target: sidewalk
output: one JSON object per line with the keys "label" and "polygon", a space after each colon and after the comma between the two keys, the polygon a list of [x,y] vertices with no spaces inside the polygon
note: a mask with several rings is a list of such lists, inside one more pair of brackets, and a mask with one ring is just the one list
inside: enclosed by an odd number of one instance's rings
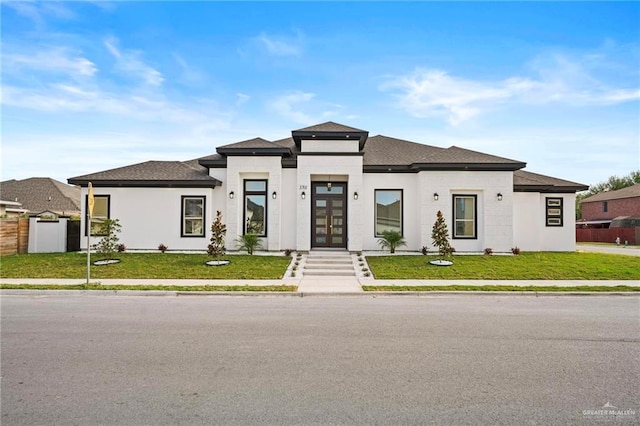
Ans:
{"label": "sidewalk", "polygon": [[[385,292],[365,292],[361,286],[395,286],[399,287],[436,286],[516,286],[520,287],[537,286],[575,287],[580,286],[603,286],[610,287],[621,286],[640,287],[640,282],[632,280],[519,280],[515,281],[507,280],[416,280],[412,279],[376,280],[371,278],[325,279],[303,278],[286,278],[281,280],[231,280],[173,279],[106,279],[94,280],[90,282],[105,285],[186,286],[266,286],[289,285],[298,287],[297,293],[285,292],[268,292],[269,295],[345,295],[381,295]],[[87,280],[77,279],[14,279],[0,278],[0,284],[48,284],[59,285],[62,291],[65,286],[84,284]],[[267,292],[223,292],[228,295],[246,295],[250,293],[257,295],[263,295]],[[2,290],[6,294],[14,290]],[[34,290],[20,290],[24,292],[34,292]],[[509,294],[521,294],[516,291]],[[415,292],[405,292],[409,295]],[[427,295],[430,291],[421,293]],[[130,294],[132,290],[125,290]]]}

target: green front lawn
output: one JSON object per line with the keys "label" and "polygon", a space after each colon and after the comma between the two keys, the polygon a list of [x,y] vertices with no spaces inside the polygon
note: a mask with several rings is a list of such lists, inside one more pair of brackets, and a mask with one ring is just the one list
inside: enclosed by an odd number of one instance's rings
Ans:
{"label": "green front lawn", "polygon": [[513,256],[491,255],[459,255],[453,257],[454,265],[447,267],[429,265],[429,261],[437,258],[433,256],[372,256],[366,258],[375,279],[475,279],[500,280],[640,280],[640,257],[594,253],[575,253],[531,252]]}
{"label": "green front lawn", "polygon": [[[91,280],[122,278],[122,279],[281,279],[292,258],[283,256],[267,256],[229,255],[224,258],[231,261],[229,265],[217,267],[206,266],[205,262],[213,258],[204,254],[144,253],[120,253],[116,257],[121,259],[121,263],[102,266],[91,265]],[[20,254],[0,257],[0,275],[4,278],[86,278],[86,253],[47,253],[45,254]],[[92,262],[100,258],[96,255],[92,255]]]}

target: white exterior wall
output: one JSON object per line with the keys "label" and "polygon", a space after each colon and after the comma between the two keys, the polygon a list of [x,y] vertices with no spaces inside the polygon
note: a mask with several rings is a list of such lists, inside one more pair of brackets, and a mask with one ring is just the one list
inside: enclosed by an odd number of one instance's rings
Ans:
{"label": "white exterior wall", "polygon": [[357,139],[352,140],[301,140],[301,152],[305,153],[312,152],[328,153],[359,152],[359,143]]}
{"label": "white exterior wall", "polygon": [[[333,156],[312,156],[299,155],[297,167],[297,189],[296,206],[297,210],[296,231],[296,250],[307,251],[311,249],[311,187],[312,175],[330,175],[339,180],[347,179],[347,215],[348,251],[361,251],[363,246],[363,202],[361,197],[355,201],[353,197],[354,192],[362,193],[363,189],[363,159],[361,155]],[[302,199],[301,194],[304,190],[306,198]]]}
{"label": "white exterior wall", "polygon": [[[513,212],[514,222],[514,245],[525,251],[576,251],[575,236],[575,194],[566,194],[515,192],[514,197],[514,208]],[[563,198],[563,227],[546,227],[546,197]]]}
{"label": "white exterior wall", "polygon": [[[94,191],[94,196],[103,195],[110,195],[110,218],[119,220],[121,227],[119,239],[129,250],[152,250],[157,248],[160,243],[165,244],[169,250],[189,250],[206,251],[210,236],[209,229],[216,210],[221,208],[218,204],[213,203],[214,193],[218,199],[221,192],[219,188],[214,189],[208,188],[108,188],[96,187]],[[182,196],[205,196],[205,206],[204,237],[181,237],[181,231]],[[87,248],[87,239],[85,233],[85,215],[82,216],[80,245],[83,250]],[[82,188],[82,210],[86,213],[86,203],[87,188]],[[95,244],[100,241],[101,237],[91,237],[90,244]]]}
{"label": "white exterior wall", "polygon": [[[422,245],[432,247],[431,233],[438,209],[442,212],[450,234],[452,246],[459,252],[481,252],[486,248],[491,248],[496,252],[509,252],[513,242],[513,172],[447,171],[426,171],[418,173],[421,208],[421,227]],[[453,239],[453,194],[458,195],[477,195],[477,239]],[[498,192],[503,195],[502,201],[498,201],[497,196]],[[438,193],[439,197],[438,201],[434,200],[433,193]]]}
{"label": "white exterior wall", "polygon": [[[243,234],[244,193],[243,180],[248,179],[267,179],[267,237],[263,238],[263,249],[271,251],[277,251],[281,249],[281,226],[282,222],[281,215],[283,198],[281,156],[228,156],[227,161],[227,167],[225,193],[234,192],[235,196],[232,200],[227,196],[226,210],[227,240],[226,247],[232,250],[236,248],[235,240]],[[275,191],[277,195],[276,200],[270,195]]]}
{"label": "white exterior wall", "polygon": [[366,173],[363,179],[363,192],[360,197],[363,204],[363,227],[363,250],[381,250],[379,243],[379,238],[375,236],[375,214],[376,210],[375,197],[375,190],[402,190],[402,220],[403,236],[407,242],[407,246],[399,247],[396,251],[409,250],[417,250],[421,248],[420,221],[420,209],[417,173],[398,173],[394,174],[378,173]]}
{"label": "white exterior wall", "polygon": [[297,169],[282,169],[282,195],[281,199],[282,203],[281,222],[281,238],[280,236],[281,245],[280,250],[291,249],[296,249],[296,236],[297,228],[296,224],[297,218],[297,211],[300,201],[297,180]]}
{"label": "white exterior wall", "polygon": [[[408,245],[400,249],[416,251],[425,246],[435,249],[432,244],[431,233],[438,209],[442,211],[451,237],[453,233],[453,195],[477,195],[477,239],[451,239],[451,244],[459,252],[482,252],[487,246],[498,252],[509,252],[513,242],[513,223],[512,219],[513,193],[513,172],[424,171],[417,173],[380,174],[370,173],[365,174],[364,213],[364,250],[379,250],[378,238],[374,237],[375,221],[375,189],[403,189],[403,233]],[[498,201],[497,193],[504,195],[502,201]],[[438,200],[434,201],[434,192],[439,194]]]}

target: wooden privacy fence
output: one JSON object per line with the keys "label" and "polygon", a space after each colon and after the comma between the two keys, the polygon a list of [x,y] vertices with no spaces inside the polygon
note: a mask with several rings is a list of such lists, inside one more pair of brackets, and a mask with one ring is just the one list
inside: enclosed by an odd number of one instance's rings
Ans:
{"label": "wooden privacy fence", "polygon": [[4,218],[0,220],[0,255],[4,255],[20,253],[27,253],[28,248],[29,230],[29,218]]}
{"label": "wooden privacy fence", "polygon": [[627,240],[628,244],[635,245],[640,242],[640,227],[633,228],[614,228],[590,229],[576,228],[576,242],[595,242],[614,243],[619,236],[622,245]]}

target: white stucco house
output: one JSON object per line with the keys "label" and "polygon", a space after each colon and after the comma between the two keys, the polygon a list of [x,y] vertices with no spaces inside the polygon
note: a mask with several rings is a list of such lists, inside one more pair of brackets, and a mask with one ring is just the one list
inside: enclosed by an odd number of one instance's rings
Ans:
{"label": "white stucco house", "polygon": [[[443,212],[450,231],[453,246],[457,252],[481,252],[489,246],[496,252],[508,252],[516,246],[525,251],[575,251],[575,192],[589,188],[581,184],[523,171],[526,163],[456,147],[442,148],[379,135],[370,137],[367,131],[329,122],[290,132],[290,137],[275,141],[258,138],[218,147],[215,154],[189,161],[152,161],[71,178],[68,182],[82,187],[83,230],[87,232],[86,214],[88,183],[93,183],[95,199],[94,221],[104,218],[119,219],[122,226],[121,241],[130,249],[156,249],[161,242],[173,250],[206,250],[210,236],[210,227],[219,209],[227,226],[227,248],[233,250],[236,237],[248,232],[258,233],[263,239],[263,247],[268,251],[328,249],[355,251],[379,250],[378,237],[385,229],[399,230],[408,243],[403,249],[416,251],[425,246],[431,247],[431,231],[438,210]],[[86,250],[86,239],[82,238],[82,248]]]}

